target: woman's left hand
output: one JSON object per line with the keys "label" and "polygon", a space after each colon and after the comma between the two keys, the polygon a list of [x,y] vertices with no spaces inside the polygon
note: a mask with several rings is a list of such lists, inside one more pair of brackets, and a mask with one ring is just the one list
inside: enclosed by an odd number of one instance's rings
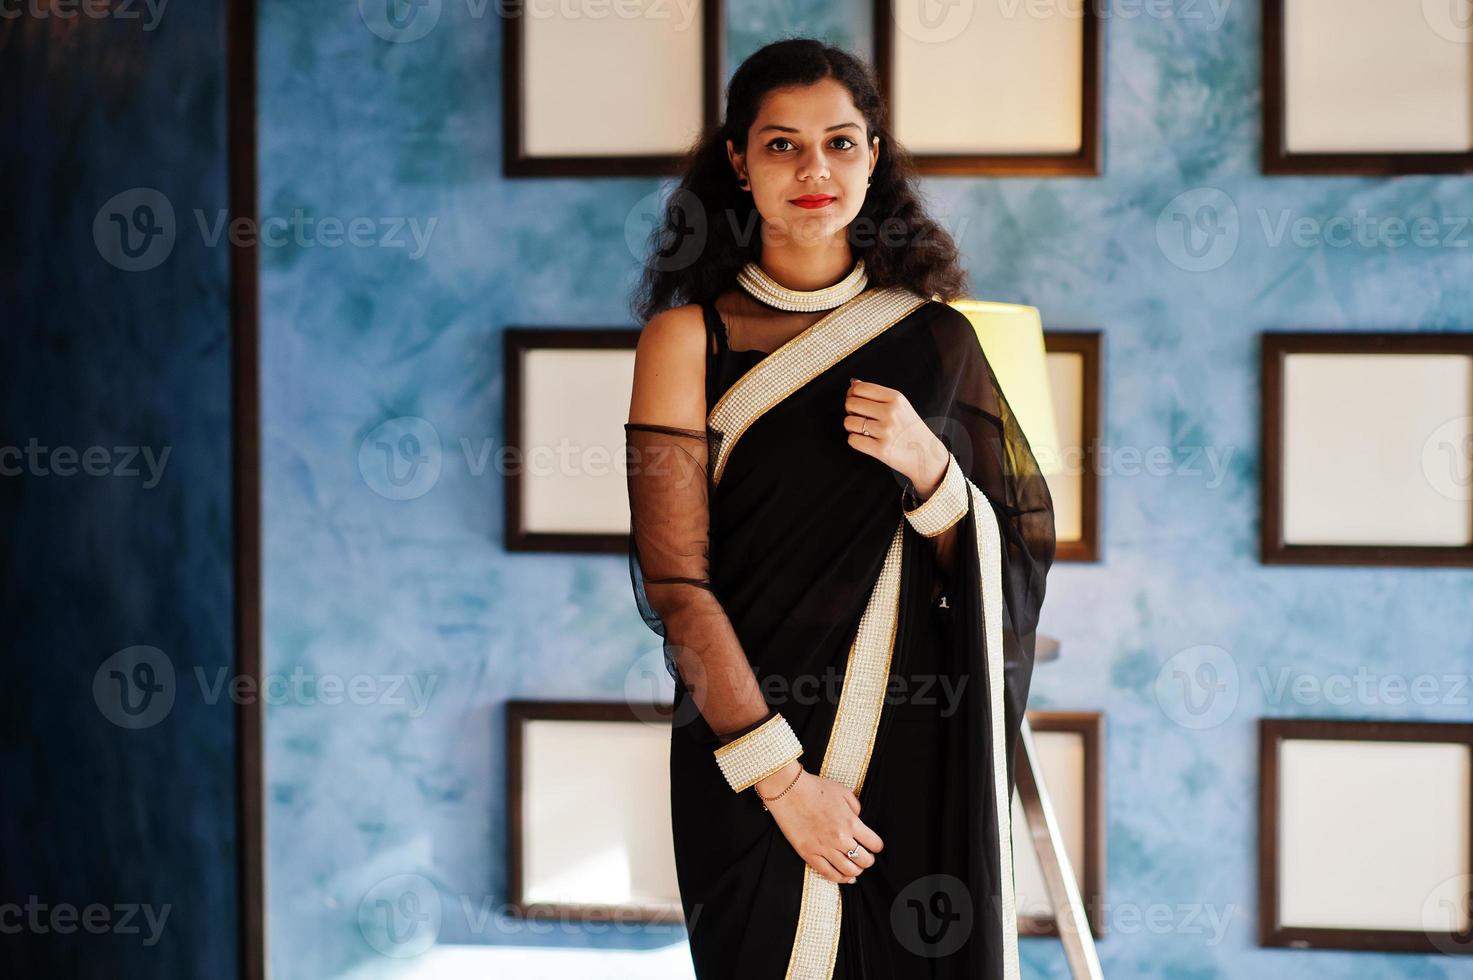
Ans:
{"label": "woman's left hand", "polygon": [[857,379],[851,379],[845,400],[844,424],[850,446],[887,464],[911,481],[920,497],[924,499],[939,486],[948,462],[949,450],[921,419],[905,395],[896,389]]}

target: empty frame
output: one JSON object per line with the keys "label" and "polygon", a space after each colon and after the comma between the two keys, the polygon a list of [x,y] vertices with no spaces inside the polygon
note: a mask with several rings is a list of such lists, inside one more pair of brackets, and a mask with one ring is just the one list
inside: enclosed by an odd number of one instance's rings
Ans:
{"label": "empty frame", "polygon": [[510,551],[554,551],[626,553],[630,531],[624,425],[628,416],[638,330],[585,328],[557,329],[508,328],[505,333],[505,453],[492,453],[485,465],[495,464],[503,472],[506,546]]}
{"label": "empty frame", "polygon": [[507,702],[508,862],[510,904],[518,916],[609,921],[681,923],[682,912],[675,870],[669,807],[669,748],[671,732],[667,705],[663,721],[657,721],[660,706],[635,706],[622,702],[541,702],[513,701]]}
{"label": "empty frame", "polygon": [[1264,170],[1272,174],[1382,174],[1473,172],[1473,27],[1456,2],[1388,2],[1384,0],[1263,0],[1264,117]]}
{"label": "empty frame", "polygon": [[686,151],[706,126],[719,120],[724,42],[723,6],[720,0],[700,0],[685,4],[637,3],[604,7],[602,15],[551,0],[523,0],[502,17],[505,46],[503,96],[505,175],[509,177],[674,175]]}
{"label": "empty frame", "polygon": [[1045,331],[1046,365],[1061,449],[1064,453],[1060,472],[1046,476],[1054,506],[1057,543],[1055,561],[1097,561],[1101,558],[1099,445],[1101,436],[1101,333],[1097,331]]}
{"label": "empty frame", "polygon": [[[1078,886],[1092,934],[1099,939],[1105,932],[1103,913],[1105,899],[1104,718],[1099,712],[1036,711],[1027,712],[1034,744],[1043,771],[1042,778],[1064,841],[1064,850],[1076,874]],[[1020,794],[1013,798],[1013,852],[1015,856],[1015,886],[1019,936],[1058,936],[1058,928]]]}
{"label": "empty frame", "polygon": [[1259,945],[1438,953],[1473,954],[1473,724],[1328,720],[1260,719]]}
{"label": "empty frame", "polygon": [[881,93],[890,110],[891,132],[913,157],[920,173],[963,175],[1098,175],[1100,171],[1100,103],[1101,25],[1095,4],[1056,4],[1041,12],[1028,4],[931,4],[929,0],[879,0],[875,6],[875,66]]}
{"label": "empty frame", "polygon": [[1262,340],[1262,480],[1261,559],[1266,563],[1376,565],[1473,566],[1473,333],[1264,333]]}

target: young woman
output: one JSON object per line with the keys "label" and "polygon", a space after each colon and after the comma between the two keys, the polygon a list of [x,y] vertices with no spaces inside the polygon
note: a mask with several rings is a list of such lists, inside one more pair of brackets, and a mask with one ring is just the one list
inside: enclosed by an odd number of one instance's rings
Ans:
{"label": "young woman", "polygon": [[760,49],[737,70],[728,87],[726,121],[697,143],[655,235],[635,311],[641,323],[627,435],[633,588],[644,620],[660,635],[677,692],[669,767],[677,880],[699,980],[794,978],[1002,980],[1018,976],[1010,817],[1014,749],[1031,681],[1035,630],[1055,547],[1051,496],[967,318],[945,302],[965,294],[954,241],[924,213],[906,157],[885,129],[883,109],[868,69],[851,55],[813,40],[791,38]]}

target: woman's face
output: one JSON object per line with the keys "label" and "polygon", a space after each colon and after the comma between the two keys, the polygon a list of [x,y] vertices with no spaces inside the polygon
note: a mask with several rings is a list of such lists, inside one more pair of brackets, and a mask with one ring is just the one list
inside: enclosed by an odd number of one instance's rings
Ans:
{"label": "woman's face", "polygon": [[767,94],[748,134],[746,154],[737,154],[730,139],[726,145],[738,181],[745,175],[763,224],[764,244],[776,244],[775,236],[786,236],[796,244],[815,244],[840,236],[862,207],[870,175],[878,159],[879,136],[866,143],[864,121],[846,87],[831,78],[807,86],[778,89]]}

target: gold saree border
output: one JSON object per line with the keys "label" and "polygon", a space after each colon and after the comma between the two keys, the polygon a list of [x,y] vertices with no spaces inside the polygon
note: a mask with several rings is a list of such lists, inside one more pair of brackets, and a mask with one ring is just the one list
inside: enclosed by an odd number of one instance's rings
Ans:
{"label": "gold saree border", "polygon": [[[846,784],[857,794],[868,768],[883,701],[898,622],[904,520],[896,529],[878,581],[870,596],[850,651],[839,706],[820,774]],[[991,793],[996,815],[1003,968],[1002,980],[1020,980],[1016,903],[1012,849],[1012,812],[1006,783],[1001,530],[987,496],[969,479],[964,480],[974,518],[974,538],[979,560],[994,780]],[[832,980],[842,917],[841,888],[805,864],[797,930],[785,980]]]}
{"label": "gold saree border", "polygon": [[720,398],[707,416],[708,431],[718,437],[711,469],[712,485],[719,483],[731,450],[752,423],[817,376],[930,300],[904,286],[870,289],[829,312],[752,366]]}
{"label": "gold saree border", "polygon": [[[859,793],[866,775],[883,706],[898,625],[904,526],[903,519],[894,532],[878,579],[868,599],[848,655],[840,699],[820,773]],[[823,877],[805,863],[798,924],[786,974],[787,980],[830,980],[835,965],[842,914],[841,886]]]}
{"label": "gold saree border", "polygon": [[968,497],[965,477],[953,453],[948,453],[948,462],[941,482],[931,496],[914,508],[910,508],[905,498],[914,499],[913,489],[907,488],[903,493],[902,505],[907,519],[915,530],[923,536],[929,538],[939,536],[967,515]]}
{"label": "gold saree border", "polygon": [[1017,920],[1012,850],[1011,800],[1007,788],[1004,687],[1002,569],[1003,548],[996,514],[984,492],[968,478],[967,482],[974,514],[975,538],[981,574],[980,587],[983,611],[987,685],[990,705],[992,750],[994,778],[992,793],[997,820],[1001,904],[1002,908],[1003,980],[1020,980],[1020,971],[1017,938]]}

